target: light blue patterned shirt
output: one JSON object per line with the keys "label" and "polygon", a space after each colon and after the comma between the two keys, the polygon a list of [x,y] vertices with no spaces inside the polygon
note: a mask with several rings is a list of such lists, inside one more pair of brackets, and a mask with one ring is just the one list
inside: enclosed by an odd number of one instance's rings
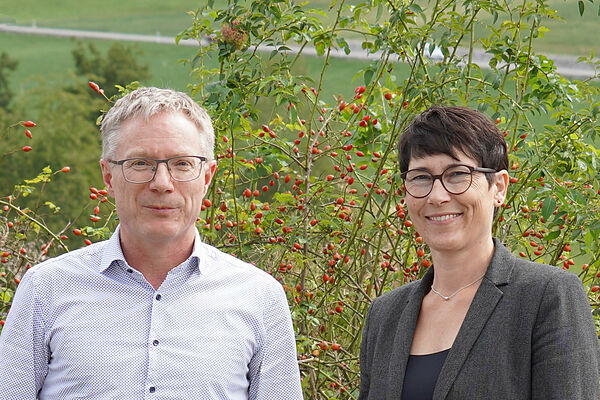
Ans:
{"label": "light blue patterned shirt", "polygon": [[280,284],[265,272],[201,242],[197,232],[193,251],[188,260],[170,271],[161,286],[156,291],[138,271],[128,266],[122,253],[117,230],[110,239],[46,261],[30,269],[25,275],[17,290],[0,339],[0,399],[98,399],[302,399],[293,328],[284,292]]}

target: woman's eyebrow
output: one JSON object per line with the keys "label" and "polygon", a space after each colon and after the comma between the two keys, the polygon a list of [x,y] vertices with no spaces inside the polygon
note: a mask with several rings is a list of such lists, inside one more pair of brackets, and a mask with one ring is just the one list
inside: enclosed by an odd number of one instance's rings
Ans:
{"label": "woman's eyebrow", "polygon": [[[444,170],[453,167],[466,165],[468,165],[461,162],[454,162],[456,163],[451,163],[447,165],[442,169]],[[413,168],[409,169],[409,171],[413,171],[417,170],[422,171],[431,172],[431,169],[427,167],[415,167],[417,168]]]}

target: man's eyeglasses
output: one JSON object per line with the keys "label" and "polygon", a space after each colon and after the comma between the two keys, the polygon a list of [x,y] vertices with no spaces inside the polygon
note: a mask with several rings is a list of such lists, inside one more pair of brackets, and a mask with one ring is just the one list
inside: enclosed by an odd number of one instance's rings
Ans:
{"label": "man's eyeglasses", "polygon": [[431,193],[435,180],[439,179],[446,191],[452,194],[457,195],[464,193],[469,189],[472,183],[473,172],[492,173],[498,172],[494,169],[479,167],[474,167],[466,165],[455,165],[449,167],[438,175],[433,175],[426,170],[418,169],[410,170],[400,174],[404,181],[405,191],[415,198],[423,198],[427,196]]}
{"label": "man's eyeglasses", "polygon": [[203,164],[208,158],[200,156],[180,156],[166,159],[136,158],[131,158],[117,161],[113,160],[106,160],[113,164],[120,165],[124,178],[127,182],[139,184],[149,182],[153,180],[160,163],[165,163],[172,179],[176,181],[183,182],[195,180],[200,176]]}

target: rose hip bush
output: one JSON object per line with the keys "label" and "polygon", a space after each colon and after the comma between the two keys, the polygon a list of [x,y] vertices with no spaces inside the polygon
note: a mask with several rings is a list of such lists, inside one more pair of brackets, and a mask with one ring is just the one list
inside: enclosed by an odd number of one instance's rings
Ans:
{"label": "rose hip bush", "polygon": [[[559,75],[552,61],[532,50],[535,38],[544,33],[543,20],[554,15],[545,2],[431,1],[425,10],[414,1],[374,1],[364,2],[333,2],[327,13],[285,1],[234,1],[220,7],[213,1],[193,13],[194,24],[179,37],[212,40],[189,61],[193,72],[191,90],[210,111],[217,130],[219,169],[199,223],[203,236],[215,245],[272,273],[282,284],[287,293],[297,333],[298,352],[306,398],[348,398],[357,397],[359,343],[364,316],[371,299],[396,286],[417,279],[431,266],[428,250],[406,213],[394,145],[412,117],[432,104],[459,104],[478,108],[496,120],[510,147],[511,190],[494,226],[494,233],[520,256],[571,270],[580,275],[596,309],[598,298],[600,176],[598,172],[598,90],[586,82],[570,81]],[[348,77],[347,90],[328,96],[328,78],[333,75],[331,55],[351,52],[351,40],[372,56],[370,64]],[[316,49],[321,70],[309,77],[297,73],[301,53],[308,48]],[[491,57],[486,70],[471,62],[473,48],[480,47]],[[432,57],[433,48],[441,53],[441,59]]]}
{"label": "rose hip bush", "polygon": [[[217,136],[218,170],[197,224],[206,241],[271,273],[285,287],[297,335],[297,349],[306,399],[354,398],[358,395],[359,377],[358,352],[364,316],[371,299],[397,286],[421,277],[431,263],[427,247],[412,225],[404,205],[404,197],[396,161],[395,142],[414,116],[432,104],[466,105],[480,109],[494,119],[506,137],[510,152],[511,187],[506,202],[498,213],[493,233],[522,257],[568,269],[579,275],[588,292],[595,314],[598,307],[600,208],[598,89],[587,82],[569,80],[558,74],[552,60],[533,51],[534,40],[544,33],[543,21],[554,16],[546,1],[522,2],[436,0],[427,3],[427,10],[412,1],[333,2],[327,12],[287,1],[255,1],[209,2],[191,14],[194,22],[178,38],[196,39],[203,44],[188,60],[192,71],[190,91],[213,117]],[[101,189],[92,189],[93,213],[75,231],[90,241],[109,236],[115,224],[114,208]],[[331,95],[328,80],[337,73],[332,58],[336,53],[369,53],[369,61],[351,75],[344,91]],[[8,275],[20,274],[17,236],[12,236],[0,246],[11,245]],[[39,243],[61,244],[60,239],[41,229],[23,242],[40,251]],[[308,48],[315,48],[320,69],[307,76],[303,74],[302,55]],[[472,62],[473,49],[482,48],[491,59],[485,69]],[[16,283],[6,281],[4,313]],[[13,209],[12,218],[26,218]],[[73,224],[62,232],[72,236]],[[17,196],[3,202],[15,205]]]}

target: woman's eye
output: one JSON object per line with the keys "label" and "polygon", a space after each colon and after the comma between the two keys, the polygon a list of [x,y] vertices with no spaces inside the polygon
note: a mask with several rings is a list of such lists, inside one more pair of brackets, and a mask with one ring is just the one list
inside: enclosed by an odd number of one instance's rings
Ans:
{"label": "woman's eye", "polygon": [[464,171],[460,170],[458,171],[450,171],[448,174],[449,177],[464,177],[470,175],[470,172],[468,171]]}
{"label": "woman's eye", "polygon": [[420,175],[416,175],[410,178],[410,180],[415,181],[426,181],[431,179],[431,176],[427,174],[422,174]]}

